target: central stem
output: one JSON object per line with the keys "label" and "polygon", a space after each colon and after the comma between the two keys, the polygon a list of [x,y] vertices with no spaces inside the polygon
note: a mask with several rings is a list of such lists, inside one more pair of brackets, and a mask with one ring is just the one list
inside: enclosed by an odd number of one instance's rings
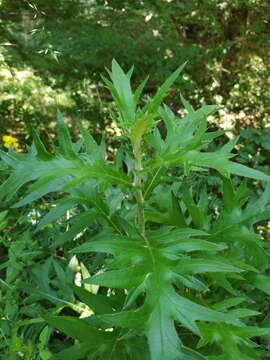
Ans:
{"label": "central stem", "polygon": [[144,237],[145,237],[145,228],[144,207],[144,199],[142,189],[142,169],[143,171],[142,165],[141,156],[142,158],[140,142],[139,144],[135,144],[133,150],[135,162],[134,163],[135,174],[134,177],[134,185],[136,189],[136,198],[138,209],[137,217],[139,230],[140,234]]}

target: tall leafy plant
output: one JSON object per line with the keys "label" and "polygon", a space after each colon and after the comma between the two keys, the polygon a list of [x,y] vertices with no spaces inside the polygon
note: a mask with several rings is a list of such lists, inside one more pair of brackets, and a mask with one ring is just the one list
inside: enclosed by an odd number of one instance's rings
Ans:
{"label": "tall leafy plant", "polygon": [[[88,258],[89,267],[80,281],[70,281],[59,264],[54,266],[58,281],[67,297],[48,314],[42,311],[40,315],[45,322],[74,340],[73,345],[54,354],[55,359],[118,359],[189,360],[210,359],[214,360],[259,359],[263,358],[263,346],[259,347],[254,337],[267,341],[269,330],[265,321],[265,327],[258,327],[259,317],[266,314],[256,296],[256,288],[265,296],[270,295],[267,273],[269,266],[268,248],[253,225],[270,217],[270,176],[232,161],[232,150],[237,140],[232,140],[216,152],[207,152],[207,145],[222,133],[207,131],[207,117],[217,110],[215,106],[204,105],[197,111],[182,97],[186,115],[181,119],[162,103],[171,86],[183,70],[183,66],[175,71],[150,99],[143,101],[141,97],[146,80],[133,92],[131,85],[132,69],[126,74],[114,60],[108,78],[103,79],[115,100],[116,108],[115,119],[122,132],[121,145],[110,158],[103,143],[99,144],[81,127],[81,141],[73,143],[62,117],[58,114],[58,144],[53,154],[47,150],[35,131],[33,145],[26,154],[1,153],[2,159],[12,169],[10,177],[0,187],[0,197],[9,201],[15,192],[23,193],[26,185],[29,190],[13,207],[23,207],[48,195],[58,193],[53,207],[39,222],[36,232],[40,234],[49,224],[61,220],[66,213],[70,214],[65,229],[50,246],[51,251],[59,251],[74,262]],[[203,188],[198,202],[193,198],[192,191],[185,181],[186,176],[192,171],[207,171],[214,168],[222,177],[224,185],[224,206],[213,214],[209,213],[207,192]],[[233,189],[230,178],[232,174],[266,182],[266,189],[259,199],[250,198],[246,188]],[[66,315],[62,306],[72,308],[78,315]],[[184,168],[183,177],[175,176],[178,167]],[[82,311],[81,303],[88,310]]]}

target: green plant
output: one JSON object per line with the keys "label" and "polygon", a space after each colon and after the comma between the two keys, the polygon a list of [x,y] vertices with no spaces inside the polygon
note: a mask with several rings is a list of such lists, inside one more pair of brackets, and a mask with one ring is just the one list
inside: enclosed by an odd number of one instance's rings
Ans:
{"label": "green plant", "polygon": [[[12,169],[10,177],[0,187],[0,198],[10,202],[15,192],[24,194],[26,185],[29,191],[12,207],[24,207],[43,198],[55,205],[37,224],[33,237],[46,238],[53,222],[57,228],[46,248],[54,255],[43,253],[43,258],[31,273],[33,279],[27,300],[35,306],[26,314],[40,325],[37,355],[43,351],[44,358],[73,359],[117,359],[190,360],[209,359],[213,360],[262,359],[266,352],[269,336],[268,311],[269,281],[267,275],[269,268],[269,247],[256,231],[255,224],[270,218],[270,177],[259,171],[231,161],[236,140],[231,140],[215,153],[204,150],[221,132],[207,132],[207,116],[216,111],[216,106],[204,105],[197,111],[182,97],[186,115],[181,120],[162,102],[183,67],[176,70],[147,102],[141,104],[140,99],[145,81],[133,92],[130,83],[132,68],[126,75],[114,60],[109,78],[104,80],[114,99],[117,112],[115,120],[122,131],[121,144],[113,156],[107,157],[105,143],[98,144],[81,126],[82,140],[73,144],[63,118],[58,114],[58,145],[53,154],[47,151],[36,132],[33,145],[26,154],[1,152],[2,160]],[[208,171],[209,168],[218,171],[223,180],[223,204],[217,212],[209,212],[207,191],[202,188],[198,202],[193,198],[192,190],[186,181],[187,175],[195,171]],[[267,183],[264,193],[258,198],[252,196],[243,184],[234,190],[230,178],[231,174],[247,177]],[[162,120],[167,131],[162,135],[158,128]],[[57,341],[57,330],[64,334],[62,344]],[[183,167],[183,175],[176,176],[173,170]],[[70,269],[81,277],[74,276]]]}

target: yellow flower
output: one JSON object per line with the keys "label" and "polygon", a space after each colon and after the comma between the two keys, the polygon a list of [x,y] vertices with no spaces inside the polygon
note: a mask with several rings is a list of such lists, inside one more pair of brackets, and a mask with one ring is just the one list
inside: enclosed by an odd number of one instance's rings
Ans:
{"label": "yellow flower", "polygon": [[3,135],[2,139],[3,143],[3,146],[8,149],[11,145],[13,147],[15,151],[19,151],[21,150],[20,147],[18,140],[14,137],[10,135]]}

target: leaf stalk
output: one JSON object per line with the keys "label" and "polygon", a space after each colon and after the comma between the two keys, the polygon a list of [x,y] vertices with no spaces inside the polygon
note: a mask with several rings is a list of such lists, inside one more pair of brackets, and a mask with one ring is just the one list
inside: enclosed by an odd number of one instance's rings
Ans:
{"label": "leaf stalk", "polygon": [[133,148],[134,158],[134,184],[136,191],[135,195],[138,209],[137,212],[137,218],[139,231],[141,235],[141,236],[145,238],[145,226],[144,205],[144,198],[142,188],[142,173],[143,169],[142,164],[142,156],[140,143],[135,143]]}

